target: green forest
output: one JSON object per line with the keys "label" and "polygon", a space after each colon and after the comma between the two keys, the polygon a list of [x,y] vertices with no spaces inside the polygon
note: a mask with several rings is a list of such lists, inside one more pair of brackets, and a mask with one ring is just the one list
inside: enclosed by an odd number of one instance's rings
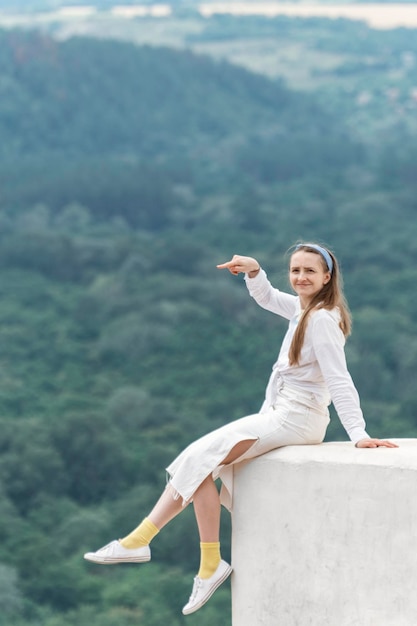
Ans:
{"label": "green forest", "polygon": [[[321,45],[353,46],[361,64],[349,67],[349,82],[329,82],[317,90],[294,90],[287,82],[191,51],[78,37],[59,42],[43,32],[0,31],[0,530],[0,624],[7,626],[134,626],[226,625],[230,623],[230,590],[226,584],[196,616],[181,616],[198,564],[198,537],[192,510],[188,509],[155,540],[151,564],[102,567],[86,563],[81,555],[127,533],[143,518],[166,483],[164,468],[190,440],[230,420],[257,411],[285,329],[285,322],[258,308],[248,296],[242,278],[217,271],[216,266],[236,253],[257,257],[275,285],[287,290],[287,249],[298,240],[315,240],[331,247],[340,259],[354,326],[346,351],[351,374],[359,391],[370,435],[397,438],[417,437],[417,339],[415,321],[417,314],[417,151],[413,89],[417,87],[416,39],[401,31],[375,34],[362,26],[339,21],[335,37],[320,37]],[[397,97],[376,99],[358,110],[356,97],[346,98],[350,84],[385,94],[396,76]],[[277,29],[284,38],[307,32],[307,20],[257,20],[261,28]],[[205,37],[224,36],[231,22],[212,20]],[[230,520],[223,515],[223,556],[230,556]],[[347,440],[334,414],[326,439]],[[367,68],[364,51],[383,65]],[[318,20],[311,28],[326,32],[326,20]]]}

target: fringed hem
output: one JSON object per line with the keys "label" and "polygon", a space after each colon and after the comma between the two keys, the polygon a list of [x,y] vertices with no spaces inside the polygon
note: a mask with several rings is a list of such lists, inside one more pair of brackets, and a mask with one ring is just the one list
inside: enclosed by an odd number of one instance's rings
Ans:
{"label": "fringed hem", "polygon": [[193,501],[191,496],[188,500],[172,485],[172,477],[168,474],[170,473],[166,472],[166,483],[165,490],[170,489],[172,493],[173,500],[178,500],[182,497],[182,507],[184,508]]}
{"label": "fringed hem", "polygon": [[[259,442],[259,437],[252,439],[253,442],[246,452],[245,452],[232,462],[226,465],[222,464],[215,466],[213,470],[206,474],[203,478],[199,477],[197,481],[194,481],[192,493],[188,495],[180,492],[174,485],[175,477],[175,472],[169,473],[169,467],[166,471],[166,489],[171,488],[173,499],[178,501],[181,497],[183,509],[193,501],[193,496],[195,492],[206,478],[211,475],[214,480],[220,479],[222,483],[220,494],[220,502],[227,510],[232,511],[233,495],[233,479],[234,471],[233,466],[253,456],[253,450]],[[230,447],[228,452],[223,457],[224,459],[236,443]]]}

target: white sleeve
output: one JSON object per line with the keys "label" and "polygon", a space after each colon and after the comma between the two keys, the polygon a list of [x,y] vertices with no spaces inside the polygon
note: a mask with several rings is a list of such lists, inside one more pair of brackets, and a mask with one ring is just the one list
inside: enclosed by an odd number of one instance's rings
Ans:
{"label": "white sleeve", "polygon": [[250,278],[247,273],[245,276],[246,285],[250,294],[261,307],[276,314],[280,315],[287,319],[292,319],[297,310],[298,297],[281,291],[272,287],[264,270],[260,269],[259,273],[254,278]]}
{"label": "white sleeve", "polygon": [[359,396],[347,367],[344,349],[344,336],[336,320],[329,315],[323,315],[319,312],[312,315],[312,335],[315,354],[335,408],[340,419],[351,440],[355,443],[362,439],[369,438],[360,404]]}

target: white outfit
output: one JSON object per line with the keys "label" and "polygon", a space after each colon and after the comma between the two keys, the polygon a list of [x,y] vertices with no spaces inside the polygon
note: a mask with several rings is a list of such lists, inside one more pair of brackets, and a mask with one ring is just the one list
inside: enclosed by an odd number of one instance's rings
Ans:
{"label": "white outfit", "polygon": [[259,413],[233,421],[200,438],[187,447],[167,468],[171,485],[184,503],[190,501],[195,491],[206,477],[211,474],[222,479],[222,503],[230,509],[232,502],[233,480],[233,466],[220,464],[234,446],[241,441],[254,440],[254,444],[238,461],[255,457],[280,446],[302,444],[317,444],[323,441],[329,420],[328,405],[333,401],[339,417],[353,443],[368,437],[357,393],[347,368],[344,351],[345,338],[339,326],[340,315],[337,309],[329,311],[321,309],[310,314],[298,365],[289,366],[288,351],[301,311],[299,297],[282,292],[272,287],[264,271],[260,270],[255,278],[244,277],[250,294],[260,306],[289,320],[289,328],[284,338],[278,358],[273,367],[266,391],[266,397]]}

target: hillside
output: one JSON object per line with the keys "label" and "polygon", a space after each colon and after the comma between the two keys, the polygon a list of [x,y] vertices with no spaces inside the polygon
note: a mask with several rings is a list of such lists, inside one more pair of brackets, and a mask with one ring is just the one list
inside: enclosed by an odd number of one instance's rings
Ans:
{"label": "hillside", "polygon": [[[137,45],[166,46],[177,49],[185,49],[220,60],[224,60],[274,79],[284,80],[292,88],[316,93],[323,105],[342,112],[352,134],[360,133],[364,139],[372,140],[397,123],[408,123],[415,130],[416,47],[415,24],[407,8],[405,21],[400,28],[394,18],[400,12],[387,6],[387,10],[367,8],[372,24],[372,16],[384,14],[386,21],[384,29],[380,30],[359,19],[331,19],[332,4],[321,5],[323,9],[329,11],[328,15],[307,17],[279,15],[275,17],[234,15],[202,15],[199,3],[179,3],[171,4],[171,12],[167,15],[156,17],[145,16],[129,17],[107,10],[75,16],[70,13],[58,12],[47,18],[40,14],[8,16],[4,20],[4,24],[40,30],[61,41],[78,35],[132,42]],[[348,11],[359,6],[351,3],[343,7]]]}
{"label": "hillside", "polygon": [[[296,95],[280,84],[222,62],[185,52],[104,42],[84,39],[73,39],[61,44],[46,36],[34,34],[3,33],[0,64],[3,80],[0,114],[0,178],[3,190],[0,207],[23,207],[43,201],[55,211],[74,201],[85,205],[99,217],[122,216],[134,225],[163,227],[169,224],[168,205],[173,203],[174,188],[179,185],[206,186],[205,177],[216,177],[216,188],[228,185],[243,173],[263,179],[268,177],[290,179],[315,171],[325,163],[339,169],[357,157],[359,151],[333,115],[322,112],[312,97]],[[262,172],[251,163],[258,152],[262,155]],[[309,159],[298,160],[298,152],[311,155]],[[158,179],[158,185],[151,183],[152,178]],[[336,147],[343,144],[342,153]]]}
{"label": "hillside", "polygon": [[[321,105],[314,95],[294,92],[281,83],[193,53],[80,38],[60,43],[37,33],[3,32],[0,38],[0,146],[0,373],[1,446],[0,463],[0,572],[5,592],[0,599],[0,624],[19,626],[170,626],[230,624],[230,598],[226,587],[197,615],[184,619],[179,612],[197,566],[195,522],[189,509],[158,538],[152,563],[142,568],[93,568],[82,562],[82,553],[130,530],[165,484],[164,468],[184,445],[210,428],[258,409],[285,325],[250,301],[241,280],[217,272],[215,265],[235,252],[257,256],[277,285],[287,289],[285,252],[296,239],[317,239],[332,246],[341,260],[355,328],[346,348],[351,371],[360,392],[370,431],[379,436],[417,436],[415,373],[417,365],[416,300],[412,286],[417,278],[416,161],[415,136],[404,122],[371,143],[350,134],[343,110]],[[328,438],[346,438],[335,417]],[[226,517],[223,541],[225,557],[230,549]]]}

